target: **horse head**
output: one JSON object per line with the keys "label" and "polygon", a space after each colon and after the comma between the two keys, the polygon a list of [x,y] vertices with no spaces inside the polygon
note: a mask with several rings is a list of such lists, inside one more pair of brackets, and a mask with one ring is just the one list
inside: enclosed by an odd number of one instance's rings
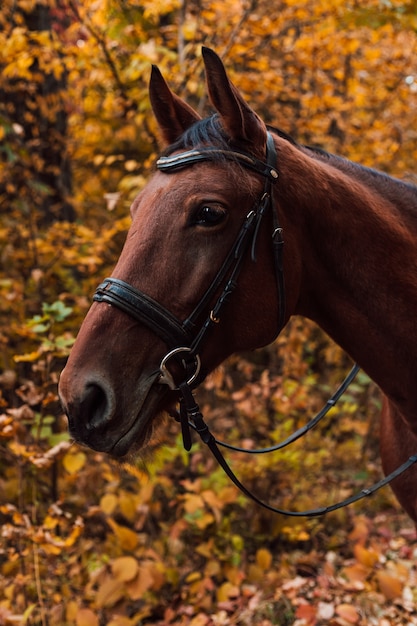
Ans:
{"label": "horse head", "polygon": [[[209,99],[217,112],[204,120],[187,104],[172,92],[156,67],[151,71],[150,100],[163,140],[168,146],[149,182],[134,201],[131,208],[132,221],[123,250],[110,279],[101,286],[85,319],[60,380],[59,391],[74,439],[119,458],[146,444],[161,413],[174,405],[178,397],[172,380],[182,376],[182,368],[194,370],[190,375],[198,383],[233,352],[261,347],[274,339],[287,318],[279,302],[284,293],[277,295],[275,259],[271,241],[271,228],[277,234],[272,196],[277,172],[271,163],[265,163],[269,133],[264,123],[248,105],[228,77],[220,59],[212,50],[203,49]],[[155,332],[155,314],[158,322],[167,316],[174,332],[178,326],[179,346],[169,345],[171,334]],[[190,356],[182,353],[167,364],[168,378],[161,376],[161,363],[168,352],[176,347],[188,349]],[[134,299],[147,302],[145,313],[136,317],[128,312]],[[195,338],[204,330],[198,342],[198,355]],[[269,149],[275,152],[271,136]],[[180,332],[185,325],[183,340]]]}

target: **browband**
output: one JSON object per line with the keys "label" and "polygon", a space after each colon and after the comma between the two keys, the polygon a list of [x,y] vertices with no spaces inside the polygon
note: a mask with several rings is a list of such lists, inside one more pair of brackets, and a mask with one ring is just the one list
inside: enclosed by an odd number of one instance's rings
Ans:
{"label": "browband", "polygon": [[200,149],[195,149],[169,156],[164,156],[159,158],[156,163],[156,167],[161,171],[175,170],[190,166],[196,163],[211,160],[215,161],[221,158],[241,163],[244,166],[274,181],[278,178],[278,171],[270,165],[244,152],[209,148],[204,148]]}

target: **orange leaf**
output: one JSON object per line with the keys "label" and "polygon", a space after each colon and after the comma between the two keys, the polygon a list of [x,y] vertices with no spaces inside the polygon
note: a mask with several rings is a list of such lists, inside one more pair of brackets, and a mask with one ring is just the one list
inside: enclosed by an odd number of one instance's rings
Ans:
{"label": "orange leaf", "polygon": [[392,600],[402,595],[403,585],[401,581],[397,578],[383,571],[379,571],[377,574],[377,578],[380,589],[383,594],[387,600]]}
{"label": "orange leaf", "polygon": [[114,615],[111,620],[112,621],[108,622],[106,626],[135,626],[136,622],[136,620],[130,619],[121,615]]}
{"label": "orange leaf", "polygon": [[187,493],[184,497],[184,508],[187,513],[192,514],[199,510],[204,510],[205,507],[204,502],[201,496],[197,494],[193,494]]}
{"label": "orange leaf", "polygon": [[349,536],[350,541],[354,542],[358,541],[364,544],[369,535],[369,527],[366,518],[362,517],[358,517],[354,523],[354,527]]}
{"label": "orange leaf", "polygon": [[87,608],[83,608],[78,610],[75,620],[76,626],[99,626],[99,620],[97,616],[93,611]]}
{"label": "orange leaf", "polygon": [[139,600],[147,590],[155,586],[155,574],[157,574],[155,564],[151,561],[144,561],[140,567],[137,576],[130,582],[126,586],[130,598],[134,600]]}
{"label": "orange leaf", "polygon": [[[110,577],[106,577],[104,581],[97,591],[96,598],[96,603],[99,608],[110,607],[114,606],[124,595],[124,586],[122,582],[114,578]],[[90,626],[87,623],[86,626]]]}
{"label": "orange leaf", "polygon": [[138,541],[138,537],[137,533],[130,529],[124,526],[117,524],[112,518],[108,518],[108,523],[117,537],[121,548],[127,551],[133,551],[137,547]]}
{"label": "orange leaf", "polygon": [[344,620],[350,624],[354,624],[358,623],[359,619],[359,615],[355,607],[350,604],[341,604],[336,607],[336,613]]}
{"label": "orange leaf", "polygon": [[344,567],[341,573],[347,579],[348,583],[353,583],[356,589],[363,589],[365,581],[369,574],[369,569],[360,563],[353,564],[355,565]]}
{"label": "orange leaf", "polygon": [[306,624],[312,625],[316,623],[316,615],[317,611],[315,607],[309,604],[303,604],[298,606],[296,612],[296,617],[301,620],[305,620]]}
{"label": "orange leaf", "polygon": [[190,626],[205,626],[210,622],[210,618],[202,613],[200,613],[194,617],[190,622]]}
{"label": "orange leaf", "polygon": [[358,544],[354,547],[354,554],[358,562],[366,567],[371,569],[379,562],[380,556],[374,549],[367,549],[362,546]]}
{"label": "orange leaf", "polygon": [[138,563],[136,559],[130,556],[126,556],[124,557],[120,557],[116,559],[113,562],[111,566],[112,572],[116,579],[123,582],[127,582],[133,580],[137,574],[139,567]]}

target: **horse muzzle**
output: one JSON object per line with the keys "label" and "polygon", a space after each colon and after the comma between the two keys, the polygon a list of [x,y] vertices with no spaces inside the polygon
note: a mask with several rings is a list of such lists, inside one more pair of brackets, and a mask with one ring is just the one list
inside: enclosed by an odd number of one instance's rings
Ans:
{"label": "horse muzzle", "polygon": [[[163,403],[169,391],[168,386],[157,384],[160,376],[159,371],[138,382],[133,394],[127,395],[121,390],[116,390],[99,376],[91,377],[75,388],[73,384],[73,379],[69,374],[68,379],[72,381],[71,387],[67,386],[67,375],[64,368],[59,385],[59,394],[63,408],[67,416],[70,435],[76,442],[118,458],[122,457],[132,450],[142,448],[149,440],[155,416],[161,412]],[[129,397],[129,404],[125,402],[125,397]]]}

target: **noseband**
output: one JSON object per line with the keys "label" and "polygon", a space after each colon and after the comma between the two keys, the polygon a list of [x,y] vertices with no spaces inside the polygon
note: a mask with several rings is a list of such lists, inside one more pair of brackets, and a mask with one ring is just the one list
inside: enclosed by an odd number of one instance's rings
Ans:
{"label": "noseband", "polygon": [[[272,186],[278,179],[276,151],[272,135],[268,131],[265,163],[242,151],[216,149],[210,147],[190,150],[179,154],[159,158],[156,164],[160,171],[170,173],[193,165],[199,162],[229,160],[262,176],[265,180],[262,196],[246,216],[233,244],[211,284],[192,313],[182,322],[167,309],[144,293],[120,279],[106,278],[98,287],[93,297],[94,301],[107,303],[117,307],[150,329],[165,343],[169,350],[161,361],[159,383],[168,385],[171,389],[179,393],[180,410],[173,415],[181,424],[183,443],[186,450],[190,450],[192,445],[190,427],[197,432],[228,476],[243,493],[258,504],[273,512],[298,517],[314,517],[340,508],[370,495],[387,484],[417,462],[417,454],[412,456],[396,470],[369,488],[330,506],[317,508],[302,512],[280,509],[262,501],[245,487],[236,476],[226,461],[218,446],[252,454],[270,452],[283,448],[296,440],[316,425],[334,405],[360,369],[355,365],[338,389],[318,414],[305,425],[284,441],[269,448],[250,450],[239,448],[219,441],[213,436],[204,420],[192,391],[200,382],[200,349],[210,329],[220,322],[223,308],[237,287],[237,281],[248,252],[252,261],[256,262],[256,244],[260,226],[265,215],[269,213],[272,226],[271,237],[276,279],[278,303],[278,335],[285,323],[285,296],[283,266],[283,233],[272,200]],[[168,365],[172,359],[184,369],[184,380],[176,383]],[[204,322],[197,326],[200,319]]]}

